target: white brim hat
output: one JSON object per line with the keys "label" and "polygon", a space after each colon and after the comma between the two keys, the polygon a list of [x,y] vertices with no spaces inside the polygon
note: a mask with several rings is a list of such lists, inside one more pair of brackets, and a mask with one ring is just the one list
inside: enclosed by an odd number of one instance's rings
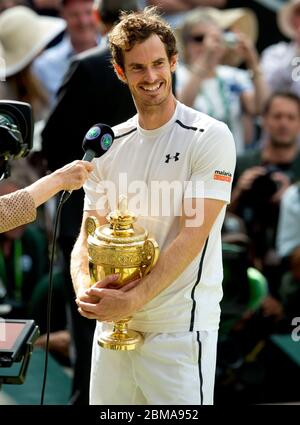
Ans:
{"label": "white brim hat", "polygon": [[51,17],[41,16],[27,7],[23,6],[16,6],[6,10],[0,14],[0,78],[4,78],[9,77],[17,73],[29,65],[40,52],[58,35],[65,29],[66,23],[63,19]]}
{"label": "white brim hat", "polygon": [[220,28],[224,30],[228,30],[240,32],[246,35],[252,42],[254,44],[256,43],[258,36],[258,22],[256,16],[252,10],[247,8],[238,8],[228,9],[220,10],[222,9],[213,8],[207,7],[209,8],[205,8],[205,13],[207,13],[213,20],[217,22]]}
{"label": "white brim hat", "polygon": [[290,1],[285,5],[281,8],[277,16],[277,20],[278,26],[283,35],[291,39],[294,39],[295,35],[295,29],[292,27],[291,18],[293,14],[295,9],[300,6],[300,0],[294,0]]}

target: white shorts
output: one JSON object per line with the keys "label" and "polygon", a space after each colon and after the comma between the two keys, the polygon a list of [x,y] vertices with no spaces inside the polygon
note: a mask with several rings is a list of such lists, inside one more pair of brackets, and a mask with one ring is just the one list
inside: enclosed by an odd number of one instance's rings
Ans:
{"label": "white shorts", "polygon": [[216,362],[217,335],[219,331],[203,331],[172,333],[144,333],[145,343],[134,351],[116,351],[101,348],[96,341],[101,326],[97,326],[94,337],[90,387],[90,404],[97,405],[158,405],[162,404],[173,405],[204,405],[213,404],[213,398]]}

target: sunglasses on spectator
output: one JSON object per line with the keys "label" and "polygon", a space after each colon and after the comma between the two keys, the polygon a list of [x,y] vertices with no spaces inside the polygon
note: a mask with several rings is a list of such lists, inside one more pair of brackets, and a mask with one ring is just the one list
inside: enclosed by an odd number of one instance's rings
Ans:
{"label": "sunglasses on spectator", "polygon": [[190,35],[188,38],[189,41],[192,41],[196,43],[202,43],[204,40],[205,36],[204,34],[201,34],[197,35]]}

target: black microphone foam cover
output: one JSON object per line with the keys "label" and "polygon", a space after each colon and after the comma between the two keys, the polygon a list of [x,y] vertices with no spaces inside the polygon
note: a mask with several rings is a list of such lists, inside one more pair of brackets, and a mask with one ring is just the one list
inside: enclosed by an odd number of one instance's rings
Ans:
{"label": "black microphone foam cover", "polygon": [[85,152],[89,151],[93,151],[95,153],[94,157],[99,157],[103,155],[111,146],[115,138],[114,133],[111,127],[105,124],[98,123],[93,126],[89,130],[86,134],[82,146]]}

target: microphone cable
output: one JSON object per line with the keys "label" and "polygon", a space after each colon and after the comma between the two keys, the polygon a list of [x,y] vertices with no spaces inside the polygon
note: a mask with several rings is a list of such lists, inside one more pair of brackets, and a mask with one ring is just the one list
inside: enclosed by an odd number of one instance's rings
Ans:
{"label": "microphone cable", "polygon": [[[47,303],[47,327],[46,336],[45,359],[40,405],[44,405],[44,400],[46,384],[49,352],[49,343],[51,323],[52,294],[53,292],[53,263],[57,237],[57,230],[63,204],[67,201],[73,190],[65,191],[62,194],[59,202],[55,218],[53,239],[49,272],[49,281]],[[105,124],[99,123],[92,126],[86,134],[82,144],[83,149],[85,153],[82,159],[91,162],[93,158],[97,158],[104,154],[109,149],[113,142],[115,137],[114,133],[111,127]]]}
{"label": "microphone cable", "polygon": [[49,344],[51,325],[52,296],[53,292],[53,267],[55,251],[57,238],[57,234],[58,226],[61,214],[62,207],[66,199],[64,199],[62,194],[59,202],[55,217],[54,228],[53,240],[50,259],[49,274],[48,292],[47,303],[47,315],[46,336],[45,359],[44,365],[43,380],[42,388],[41,393],[40,405],[44,405],[44,400],[45,392],[47,377],[48,361],[49,353]]}

